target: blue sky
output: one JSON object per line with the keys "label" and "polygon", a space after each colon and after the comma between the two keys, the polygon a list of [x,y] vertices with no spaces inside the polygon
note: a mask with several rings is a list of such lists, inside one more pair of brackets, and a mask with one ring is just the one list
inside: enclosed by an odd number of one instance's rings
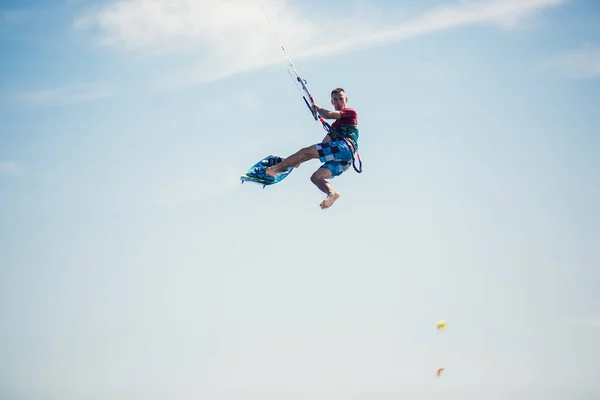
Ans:
{"label": "blue sky", "polygon": [[[598,292],[600,227],[600,137],[600,4],[594,0],[448,1],[263,1],[279,35],[274,35],[258,1],[159,0],[67,1],[3,1],[0,11],[0,397],[18,400],[57,399],[363,399],[597,399],[600,395],[600,296]],[[351,170],[331,182],[342,195],[330,210],[318,208],[323,196],[308,179],[319,163],[307,162],[280,184],[268,188],[240,183],[239,176],[257,160],[269,154],[287,155],[322,139],[325,131],[311,118],[288,74],[280,43],[285,46],[321,106],[328,106],[330,89],[343,86],[359,115],[362,175]],[[449,322],[445,333],[435,331],[439,319]],[[440,365],[446,368],[440,379],[434,373]]]}

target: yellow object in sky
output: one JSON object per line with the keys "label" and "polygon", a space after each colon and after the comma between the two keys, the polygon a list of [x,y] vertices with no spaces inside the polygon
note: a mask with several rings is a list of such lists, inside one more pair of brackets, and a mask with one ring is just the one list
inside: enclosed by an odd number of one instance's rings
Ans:
{"label": "yellow object in sky", "polygon": [[445,330],[446,326],[446,322],[444,321],[439,321],[437,324],[437,329],[440,330]]}

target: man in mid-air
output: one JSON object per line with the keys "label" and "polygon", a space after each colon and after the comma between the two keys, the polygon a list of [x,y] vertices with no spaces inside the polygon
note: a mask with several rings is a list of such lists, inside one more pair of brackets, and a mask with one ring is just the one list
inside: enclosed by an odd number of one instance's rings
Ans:
{"label": "man in mid-air", "polygon": [[324,119],[336,119],[331,125],[331,130],[325,137],[322,142],[302,149],[272,167],[260,167],[254,172],[269,177],[274,177],[282,171],[290,167],[298,168],[300,164],[312,159],[318,158],[323,163],[311,177],[311,181],[328,196],[319,204],[322,209],[329,208],[341,195],[331,187],[327,180],[340,175],[351,167],[353,160],[353,154],[357,151],[359,133],[357,112],[352,108],[346,106],[348,98],[343,88],[336,88],[331,93],[331,102],[335,109],[333,112],[316,105],[313,106],[314,111],[321,115]]}

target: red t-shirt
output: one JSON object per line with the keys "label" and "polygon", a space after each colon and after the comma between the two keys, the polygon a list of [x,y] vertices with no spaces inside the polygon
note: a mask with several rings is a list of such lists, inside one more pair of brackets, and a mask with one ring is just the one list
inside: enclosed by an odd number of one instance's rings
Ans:
{"label": "red t-shirt", "polygon": [[357,112],[352,108],[346,108],[340,111],[341,115],[340,119],[335,120],[331,126],[332,128],[336,128],[342,125],[353,125],[358,126],[358,121]]}

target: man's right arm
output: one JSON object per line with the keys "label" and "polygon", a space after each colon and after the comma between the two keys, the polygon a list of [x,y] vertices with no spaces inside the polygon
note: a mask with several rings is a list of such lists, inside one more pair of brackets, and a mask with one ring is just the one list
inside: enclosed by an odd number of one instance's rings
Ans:
{"label": "man's right arm", "polygon": [[323,108],[317,105],[314,105],[314,110],[325,119],[337,119],[341,118],[341,112],[339,111],[330,111]]}

